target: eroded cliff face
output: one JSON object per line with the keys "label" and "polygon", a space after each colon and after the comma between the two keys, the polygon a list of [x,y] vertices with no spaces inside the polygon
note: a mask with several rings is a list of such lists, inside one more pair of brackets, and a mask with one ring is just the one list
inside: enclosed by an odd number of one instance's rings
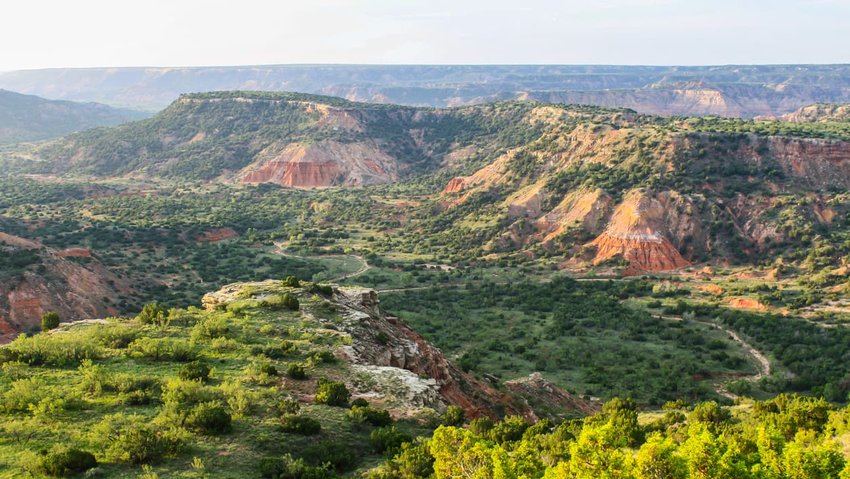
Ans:
{"label": "eroded cliff face", "polygon": [[363,288],[341,288],[335,291],[335,299],[350,308],[344,327],[354,338],[350,351],[351,360],[356,364],[363,364],[401,368],[434,379],[440,396],[446,404],[461,406],[469,417],[495,416],[497,409],[504,408],[512,413],[530,416],[534,413],[519,404],[510,396],[498,391],[463,372],[444,357],[441,351],[428,342],[425,338],[395,317],[387,315],[380,309],[377,292]]}
{"label": "eroded cliff face", "polygon": [[115,299],[121,293],[126,293],[131,290],[118,278],[104,267],[89,251],[78,248],[70,250],[54,251],[30,240],[3,234],[0,238],[0,247],[11,253],[22,250],[37,251],[39,260],[38,268],[28,268],[18,275],[0,281],[0,333],[0,343],[8,342],[19,333],[39,328],[42,314],[50,311],[57,312],[63,322],[117,315],[118,311],[104,300],[110,298]]}
{"label": "eroded cliff face", "polygon": [[593,260],[593,264],[599,264],[620,256],[629,263],[624,274],[638,274],[644,272],[672,270],[689,265],[668,238],[668,224],[667,211],[661,201],[641,191],[633,191],[626,195],[623,202],[616,208],[605,230],[595,239],[590,244],[596,247],[597,251]]}
{"label": "eroded cliff face", "polygon": [[343,185],[352,186],[385,183],[399,179],[397,162],[375,146],[367,143],[343,143],[331,141],[310,144],[296,143],[283,146],[273,145],[267,148],[258,156],[259,160],[245,169],[240,175],[240,180],[245,183],[274,183],[295,188],[311,188]]}

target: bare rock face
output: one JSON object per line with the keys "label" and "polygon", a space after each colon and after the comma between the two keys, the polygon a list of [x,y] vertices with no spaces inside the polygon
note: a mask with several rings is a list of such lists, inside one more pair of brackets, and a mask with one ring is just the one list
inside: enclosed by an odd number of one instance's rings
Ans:
{"label": "bare rock face", "polygon": [[[128,292],[129,288],[118,278],[104,267],[88,250],[80,249],[57,251],[42,247],[35,242],[3,233],[0,237],[0,247],[13,254],[15,250],[33,250],[38,251],[40,262],[36,270],[26,270],[18,276],[0,282],[0,343],[10,342],[18,333],[38,328],[43,314],[50,311],[57,312],[63,322],[116,315],[118,311],[104,302],[104,298],[114,298],[120,292]],[[77,263],[74,258],[84,258],[85,262]]]}
{"label": "bare rock face", "polygon": [[375,291],[363,288],[339,288],[334,297],[348,308],[344,329],[354,338],[350,350],[351,360],[354,364],[400,368],[434,380],[440,396],[445,403],[457,405],[464,409],[468,417],[495,416],[497,408],[512,412],[529,416],[531,412],[514,401],[512,397],[498,391],[468,375],[446,360],[441,351],[397,318],[384,314],[379,307],[378,295]]}
{"label": "bare rock face", "polygon": [[272,145],[259,155],[259,160],[244,170],[240,175],[240,180],[244,183],[274,183],[295,188],[310,188],[342,185],[351,186],[385,183],[398,179],[397,162],[375,146],[367,143],[343,143],[332,141],[310,144],[293,143],[282,146]]}
{"label": "bare rock face", "polygon": [[645,272],[665,271],[675,269],[689,265],[665,235],[665,210],[661,202],[641,191],[633,191],[627,195],[623,202],[616,208],[605,231],[590,243],[598,248],[593,263],[598,264],[619,256],[630,263],[624,274],[638,274]]}
{"label": "bare rock face", "polygon": [[464,186],[464,177],[455,177],[450,180],[442,192],[447,193],[457,193],[462,191]]}

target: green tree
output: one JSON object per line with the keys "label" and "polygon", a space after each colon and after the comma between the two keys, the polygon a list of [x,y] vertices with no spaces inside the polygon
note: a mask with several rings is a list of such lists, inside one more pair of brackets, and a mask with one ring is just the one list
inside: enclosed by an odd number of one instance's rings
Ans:
{"label": "green tree", "polygon": [[42,331],[48,331],[54,329],[59,326],[60,322],[60,316],[55,312],[48,312],[41,316],[41,327]]}

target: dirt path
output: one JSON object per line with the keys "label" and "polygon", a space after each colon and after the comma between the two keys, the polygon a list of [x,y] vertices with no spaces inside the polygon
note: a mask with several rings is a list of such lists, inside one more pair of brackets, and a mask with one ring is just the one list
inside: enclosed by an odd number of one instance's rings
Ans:
{"label": "dirt path", "polygon": [[358,255],[329,255],[329,257],[339,257],[343,256],[356,258],[361,264],[361,267],[357,270],[353,272],[345,274],[344,275],[326,280],[328,282],[337,282],[357,276],[362,274],[368,271],[374,267],[368,264],[368,262],[362,257]]}
{"label": "dirt path", "polygon": [[275,243],[276,248],[275,253],[281,256],[286,257],[304,260],[308,260],[312,258],[356,258],[361,264],[360,268],[353,272],[344,274],[340,276],[324,280],[324,282],[339,282],[362,274],[373,268],[362,256],[356,255],[350,255],[338,254],[318,256],[302,256],[290,254],[285,252],[280,244]]}
{"label": "dirt path", "polygon": [[[769,361],[764,354],[745,341],[735,332],[725,328],[715,323],[706,321],[692,320],[699,323],[719,330],[725,333],[735,342],[742,346],[747,352],[751,356],[756,360],[758,371],[757,373],[737,378],[731,378],[717,383],[714,387],[715,391],[720,395],[733,400],[737,399],[739,396],[729,391],[727,387],[729,382],[733,380],[742,379],[751,382],[757,381],[771,374],[771,366]],[[681,316],[656,316],[660,319],[671,321],[682,321]]]}

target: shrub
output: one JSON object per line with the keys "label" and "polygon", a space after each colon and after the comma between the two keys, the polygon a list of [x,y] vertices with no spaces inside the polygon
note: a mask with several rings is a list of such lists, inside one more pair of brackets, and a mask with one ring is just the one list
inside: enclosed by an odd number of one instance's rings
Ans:
{"label": "shrub", "polygon": [[340,442],[332,441],[323,441],[308,447],[304,452],[303,456],[306,461],[315,466],[322,466],[326,464],[340,472],[352,470],[358,464],[358,458],[348,445]]}
{"label": "shrub", "polygon": [[307,374],[305,368],[302,364],[296,363],[289,363],[287,366],[286,373],[287,377],[297,380],[303,380],[307,378]]}
{"label": "shrub", "polygon": [[313,292],[314,292],[325,295],[326,296],[331,296],[333,293],[333,288],[331,285],[321,284],[317,284],[312,288]]}
{"label": "shrub", "polygon": [[288,398],[283,398],[277,404],[277,408],[278,412],[282,415],[287,414],[292,415],[297,414],[300,410],[300,403],[296,399]]}
{"label": "shrub", "polygon": [[142,311],[137,315],[136,319],[143,324],[153,324],[163,326],[167,324],[168,319],[168,314],[164,307],[157,303],[149,303],[144,305]]}
{"label": "shrub", "polygon": [[465,417],[464,410],[460,407],[455,405],[451,405],[445,411],[441,418],[441,424],[448,426],[460,426],[465,422]]}
{"label": "shrub", "polygon": [[24,459],[24,466],[31,474],[42,474],[55,477],[64,477],[80,473],[93,468],[98,465],[94,455],[89,452],[67,446],[56,445],[52,449],[42,451],[37,455],[33,455]]}
{"label": "shrub", "polygon": [[350,411],[347,412],[347,418],[357,423],[364,423],[364,422],[376,427],[380,427],[389,426],[393,421],[388,411],[374,408],[367,406],[353,406]]}
{"label": "shrub", "polygon": [[11,383],[11,387],[3,395],[3,410],[7,412],[23,412],[27,411],[32,407],[38,404],[49,396],[50,392],[46,383],[41,379],[35,378],[17,380]]}
{"label": "shrub", "polygon": [[321,378],[318,383],[318,389],[315,398],[316,403],[332,406],[337,406],[346,407],[350,398],[350,393],[344,384],[339,382],[331,381]]}
{"label": "shrub", "polygon": [[186,362],[194,360],[197,356],[197,352],[187,341],[173,338],[157,338],[143,337],[137,339],[130,343],[127,349],[129,355],[133,357],[137,357],[149,359],[155,361],[165,361]]}
{"label": "shrub", "polygon": [[190,429],[201,433],[213,435],[225,433],[230,431],[232,426],[231,424],[232,420],[230,415],[224,407],[218,402],[206,402],[197,405],[192,408],[185,421],[186,426]]}
{"label": "shrub", "polygon": [[184,380],[197,380],[203,382],[207,380],[211,371],[209,366],[199,361],[195,361],[182,365],[177,376]]}
{"label": "shrub", "polygon": [[410,435],[400,432],[393,426],[375,429],[370,435],[370,445],[375,453],[384,453],[391,457],[400,451],[403,443],[410,443],[414,440]]}
{"label": "shrub", "polygon": [[332,479],[336,477],[326,466],[318,467],[306,465],[303,459],[294,459],[291,455],[287,454],[279,458],[266,458],[260,461],[260,468],[261,476],[265,479]]}
{"label": "shrub", "polygon": [[268,358],[261,356],[253,359],[244,369],[244,375],[246,379],[253,381],[259,384],[266,385],[272,384],[277,381],[278,371]]}
{"label": "shrub", "polygon": [[321,430],[321,424],[316,420],[310,417],[291,414],[285,414],[280,417],[281,428],[283,432],[304,435],[313,435],[318,434]]}
{"label": "shrub", "polygon": [[33,366],[39,366],[43,365],[61,367],[78,365],[83,359],[97,359],[103,356],[103,349],[93,341],[83,335],[71,334],[38,335],[31,337],[22,334],[6,347],[0,349],[0,357],[4,362],[17,361]]}
{"label": "shrub", "polygon": [[353,400],[352,400],[350,404],[352,408],[356,406],[359,407],[364,407],[369,406],[369,404],[367,400],[363,398],[357,398]]}
{"label": "shrub", "polygon": [[300,281],[297,277],[293,276],[288,276],[283,279],[281,284],[284,286],[289,287],[299,287],[300,285]]}
{"label": "shrub", "polygon": [[54,329],[59,326],[60,322],[60,316],[55,312],[48,312],[41,316],[41,327],[42,331],[48,331]]}
{"label": "shrub", "polygon": [[106,457],[113,461],[137,464],[143,464],[156,462],[166,456],[174,455],[182,451],[189,435],[183,429],[175,427],[165,427],[160,424],[150,422],[148,418],[138,415],[125,416],[119,413],[105,418],[93,428],[91,434],[93,441],[99,444],[105,452]]}

